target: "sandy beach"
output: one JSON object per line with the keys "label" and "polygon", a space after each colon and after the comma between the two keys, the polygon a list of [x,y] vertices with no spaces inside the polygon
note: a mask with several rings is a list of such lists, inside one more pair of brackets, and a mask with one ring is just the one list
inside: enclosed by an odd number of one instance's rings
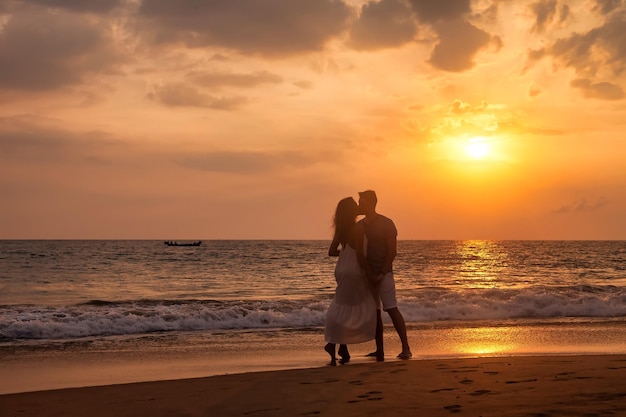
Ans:
{"label": "sandy beach", "polygon": [[315,415],[344,416],[400,416],[413,415],[436,416],[462,415],[475,416],[626,416],[626,355],[579,356],[531,356],[399,361],[352,363],[343,366],[247,373],[188,379],[33,392],[0,396],[0,408],[3,416],[148,416],[311,416]]}

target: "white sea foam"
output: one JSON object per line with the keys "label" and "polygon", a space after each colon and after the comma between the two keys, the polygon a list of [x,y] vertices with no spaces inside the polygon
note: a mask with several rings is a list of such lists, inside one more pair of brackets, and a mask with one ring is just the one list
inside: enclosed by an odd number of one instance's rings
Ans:
{"label": "white sea foam", "polygon": [[[325,313],[330,301],[326,298],[301,301],[286,300],[213,302],[192,300],[182,301],[142,301],[117,303],[95,302],[79,305],[62,307],[8,306],[0,307],[0,341],[23,339],[59,339],[91,336],[143,334],[153,332],[211,330],[301,328],[323,326]],[[474,290],[457,291],[434,289],[418,291],[407,297],[399,296],[399,307],[408,323],[450,320],[481,320],[523,318],[586,317],[626,317],[626,289],[608,286],[604,287],[578,287]]]}

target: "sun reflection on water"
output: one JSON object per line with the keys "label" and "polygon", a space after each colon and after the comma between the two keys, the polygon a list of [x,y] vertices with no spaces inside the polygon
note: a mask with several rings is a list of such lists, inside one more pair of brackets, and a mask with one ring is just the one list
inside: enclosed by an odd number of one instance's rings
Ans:
{"label": "sun reflection on water", "polygon": [[505,248],[499,242],[486,240],[469,240],[458,242],[456,246],[456,255],[461,263],[458,271],[457,282],[463,285],[467,288],[493,288],[497,286],[499,273],[507,267],[508,254]]}
{"label": "sun reflection on water", "polygon": [[510,327],[485,327],[481,328],[465,328],[456,330],[455,340],[459,342],[452,347],[453,351],[465,354],[474,355],[492,355],[514,353],[519,346],[511,341],[515,340],[514,334],[514,329]]}

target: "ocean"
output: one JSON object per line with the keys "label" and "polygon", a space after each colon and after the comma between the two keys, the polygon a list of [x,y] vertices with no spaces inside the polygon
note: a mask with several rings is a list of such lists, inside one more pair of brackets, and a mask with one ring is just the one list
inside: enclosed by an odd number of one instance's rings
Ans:
{"label": "ocean", "polygon": [[[323,327],[325,312],[333,296],[334,286],[333,270],[336,259],[327,256],[328,241],[206,241],[199,247],[168,247],[161,241],[116,241],[112,240],[68,241],[0,241],[0,344],[105,336],[141,335],[158,332],[290,329],[318,329]],[[515,319],[609,320],[626,319],[626,241],[400,241],[394,266],[399,306],[408,324]]]}
{"label": "ocean", "polygon": [[[325,313],[333,297],[335,259],[327,256],[329,241],[205,241],[198,247],[166,246],[163,241],[121,240],[0,240],[0,373],[10,376],[0,383],[0,394],[32,390],[196,376],[325,365],[323,328]],[[626,353],[626,241],[399,241],[394,269],[399,307],[407,323],[409,339],[415,359],[485,355],[588,354]],[[398,337],[385,313],[385,345],[391,359],[400,351]],[[350,346],[357,363],[374,346],[373,342]]]}

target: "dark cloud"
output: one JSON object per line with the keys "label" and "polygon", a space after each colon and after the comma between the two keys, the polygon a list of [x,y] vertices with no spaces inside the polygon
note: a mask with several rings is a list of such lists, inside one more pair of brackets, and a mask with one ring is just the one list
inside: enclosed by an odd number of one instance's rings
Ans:
{"label": "dark cloud", "polygon": [[182,42],[191,47],[198,47],[210,45],[226,47],[247,53],[275,56],[286,55],[321,50],[327,41],[345,30],[353,11],[341,1],[329,0],[215,0],[209,1],[185,0],[143,0],[138,12],[143,24],[142,33],[152,32],[154,43]]}
{"label": "dark cloud", "polygon": [[564,22],[570,17],[570,13],[571,11],[569,5],[565,4],[561,6],[560,16],[559,20],[560,22]]}
{"label": "dark cloud", "polygon": [[222,151],[186,157],[180,161],[181,165],[190,168],[207,171],[228,173],[235,174],[242,174],[261,173],[273,171],[285,167],[301,167],[315,163],[315,159],[311,158],[307,158],[303,153],[293,151],[270,153],[272,152],[252,152],[244,151],[240,152]]}
{"label": "dark cloud", "polygon": [[247,102],[246,97],[215,97],[205,93],[193,86],[182,83],[171,83],[156,88],[146,96],[150,99],[170,107],[197,107],[208,108],[216,110],[224,110],[231,111],[237,109]]}
{"label": "dark cloud", "polygon": [[115,145],[103,132],[90,132],[78,134],[51,125],[44,120],[40,120],[31,116],[15,116],[11,117],[0,118],[0,157],[13,162],[30,163],[36,164],[41,163],[96,162],[105,162],[106,150]]}
{"label": "dark cloud", "polygon": [[80,83],[87,73],[111,71],[121,58],[114,50],[110,40],[104,35],[106,31],[93,22],[83,18],[79,15],[63,13],[54,13],[41,10],[15,13],[8,21],[0,35],[0,88],[24,90],[47,90],[69,85]]}
{"label": "dark cloud", "polygon": [[52,8],[62,9],[79,12],[95,12],[97,13],[110,11],[124,4],[124,0],[23,0],[24,3],[28,3],[35,4]]}
{"label": "dark cloud", "polygon": [[596,200],[592,202],[588,202],[586,198],[582,198],[576,201],[564,205],[553,211],[556,213],[563,214],[567,213],[580,212],[591,212],[596,211],[606,206],[609,202],[605,197],[601,197]]}
{"label": "dark cloud", "polygon": [[420,21],[426,23],[435,23],[442,20],[455,20],[461,18],[471,11],[470,0],[447,0],[443,1],[431,0],[409,0],[410,4],[416,12]]}
{"label": "dark cloud", "polygon": [[434,28],[439,36],[439,40],[432,52],[429,62],[434,66],[440,69],[452,72],[460,72],[472,68],[474,64],[473,59],[477,52],[493,43],[497,45],[501,42],[499,39],[465,21],[447,21],[435,24]]}
{"label": "dark cloud", "polygon": [[623,0],[595,0],[594,10],[598,10],[603,14],[608,14],[622,7],[623,3]]}
{"label": "dark cloud", "polygon": [[271,73],[267,71],[260,71],[247,74],[239,73],[217,72],[193,72],[188,75],[189,79],[196,83],[205,87],[217,88],[222,87],[234,87],[249,88],[264,84],[279,84],[283,82],[283,78],[276,74]]}
{"label": "dark cloud", "polygon": [[619,100],[624,98],[624,92],[620,86],[607,82],[594,83],[588,79],[576,79],[571,82],[570,85],[575,88],[580,89],[586,98],[594,98],[606,100]]}
{"label": "dark cloud", "polygon": [[498,16],[499,10],[498,3],[493,3],[488,7],[484,10],[476,15],[475,17],[486,20],[488,22],[492,23],[497,23]]}
{"label": "dark cloud", "polygon": [[621,13],[613,16],[601,26],[584,33],[574,33],[570,37],[558,39],[554,44],[546,48],[532,51],[529,54],[530,61],[535,61],[546,56],[551,56],[558,62],[566,66],[576,69],[577,73],[587,75],[595,75],[600,69],[609,71],[618,76],[624,71],[626,63],[626,13]]}
{"label": "dark cloud", "polygon": [[413,12],[408,4],[402,0],[383,0],[379,2],[370,2],[362,6],[361,12],[359,18],[353,24],[351,29],[349,43],[353,48],[363,50],[371,50],[401,46],[402,45],[413,40],[416,34],[417,30]]}
{"label": "dark cloud", "polygon": [[556,14],[557,10],[557,0],[541,0],[535,3],[534,3],[529,6],[531,10],[535,15],[536,20],[534,25],[533,30],[537,32],[543,32],[548,24],[553,20]]}

